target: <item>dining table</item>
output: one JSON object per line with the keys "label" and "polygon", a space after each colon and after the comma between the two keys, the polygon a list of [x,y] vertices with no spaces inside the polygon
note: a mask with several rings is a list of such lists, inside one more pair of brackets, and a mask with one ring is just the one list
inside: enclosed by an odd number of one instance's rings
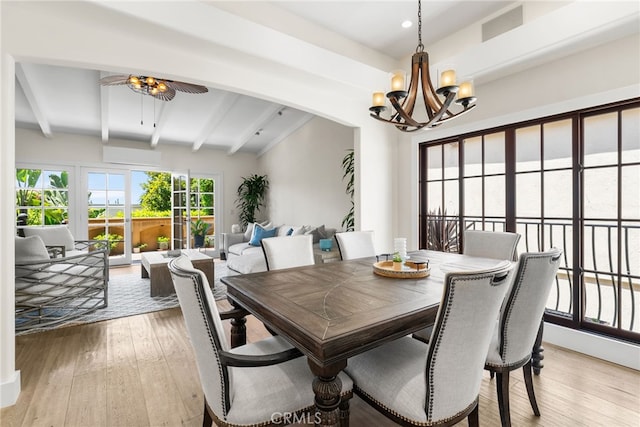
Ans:
{"label": "dining table", "polygon": [[226,285],[228,298],[235,305],[243,308],[265,324],[267,328],[284,338],[303,353],[315,378],[311,386],[314,392],[316,412],[315,421],[321,425],[338,425],[341,383],[338,375],[347,365],[349,358],[385,343],[410,334],[434,323],[442,295],[446,272],[493,269],[505,264],[503,260],[476,257],[453,253],[422,250],[409,253],[409,259],[429,271],[427,277],[415,277],[410,273],[391,277],[374,273],[374,265],[381,257],[374,257],[241,275],[222,277],[221,281]]}

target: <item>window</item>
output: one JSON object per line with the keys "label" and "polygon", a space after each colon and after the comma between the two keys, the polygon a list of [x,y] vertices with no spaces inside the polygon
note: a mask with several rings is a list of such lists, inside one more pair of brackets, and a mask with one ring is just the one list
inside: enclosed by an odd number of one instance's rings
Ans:
{"label": "window", "polygon": [[[563,263],[548,302],[545,320],[575,328],[591,330],[640,342],[640,197],[640,99],[506,126],[420,145],[420,248],[461,251],[459,229],[514,230],[522,235],[517,252],[533,252],[555,247],[563,250]],[[440,249],[433,241],[454,241],[459,244]]]}
{"label": "window", "polygon": [[15,190],[16,194],[16,220],[19,225],[45,225],[66,224],[69,220],[68,214],[69,206],[68,172],[61,170],[26,169],[18,168],[16,172]]}

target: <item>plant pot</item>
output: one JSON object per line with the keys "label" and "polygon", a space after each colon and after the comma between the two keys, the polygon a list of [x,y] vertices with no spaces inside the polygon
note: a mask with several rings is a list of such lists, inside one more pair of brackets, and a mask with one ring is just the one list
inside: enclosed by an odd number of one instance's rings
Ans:
{"label": "plant pot", "polygon": [[205,236],[201,235],[194,235],[194,245],[196,248],[200,248],[204,247]]}
{"label": "plant pot", "polygon": [[140,248],[138,247],[134,248],[133,249],[133,253],[140,253]]}
{"label": "plant pot", "polygon": [[158,249],[161,250],[167,250],[168,248],[168,242],[158,242]]}
{"label": "plant pot", "polygon": [[393,269],[398,271],[402,270],[402,262],[398,262],[394,261],[393,264]]}

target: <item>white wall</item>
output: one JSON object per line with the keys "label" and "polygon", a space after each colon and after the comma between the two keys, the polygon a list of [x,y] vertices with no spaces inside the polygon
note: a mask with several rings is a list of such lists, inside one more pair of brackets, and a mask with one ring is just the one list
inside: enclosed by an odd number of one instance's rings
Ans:
{"label": "white wall", "polygon": [[312,120],[259,158],[260,169],[269,176],[270,187],[266,212],[260,216],[271,220],[276,224],[323,225],[341,230],[341,220],[351,208],[349,198],[345,191],[346,183],[342,181],[341,162],[348,149],[353,149],[353,129],[319,117]]}

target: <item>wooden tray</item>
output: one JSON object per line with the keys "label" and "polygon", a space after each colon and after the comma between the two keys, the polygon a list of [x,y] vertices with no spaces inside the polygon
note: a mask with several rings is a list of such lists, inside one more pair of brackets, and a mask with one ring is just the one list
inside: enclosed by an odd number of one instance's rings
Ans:
{"label": "wooden tray", "polygon": [[403,265],[401,270],[394,269],[393,265],[393,261],[381,261],[373,264],[373,270],[375,274],[386,277],[394,278],[415,279],[427,277],[430,273],[430,268],[423,264],[420,270],[418,270],[416,264],[410,261],[406,261]]}

